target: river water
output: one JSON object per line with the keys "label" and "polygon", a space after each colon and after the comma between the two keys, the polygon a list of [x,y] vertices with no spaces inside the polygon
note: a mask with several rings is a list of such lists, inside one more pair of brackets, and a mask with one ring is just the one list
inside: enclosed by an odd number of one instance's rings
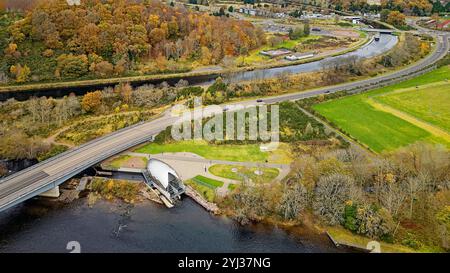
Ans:
{"label": "river water", "polygon": [[61,204],[54,201],[31,200],[0,214],[0,252],[69,252],[66,248],[68,241],[76,241],[80,243],[82,252],[290,252],[338,252],[343,251],[333,247],[326,237],[302,230],[287,230],[263,224],[241,226],[229,218],[211,215],[189,198],[184,198],[178,206],[172,209],[168,209],[158,204],[146,201],[133,206],[119,202],[97,201],[91,209],[87,204],[87,198],[81,198],[69,204]]}

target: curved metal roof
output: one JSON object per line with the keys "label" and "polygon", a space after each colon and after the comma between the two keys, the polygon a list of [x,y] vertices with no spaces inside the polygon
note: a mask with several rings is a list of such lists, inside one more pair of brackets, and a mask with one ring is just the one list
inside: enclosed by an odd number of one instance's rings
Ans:
{"label": "curved metal roof", "polygon": [[167,164],[159,160],[155,159],[150,159],[148,163],[147,168],[151,175],[156,179],[166,188],[168,187],[169,183],[169,174],[173,175],[174,176],[179,179],[179,177],[175,170]]}

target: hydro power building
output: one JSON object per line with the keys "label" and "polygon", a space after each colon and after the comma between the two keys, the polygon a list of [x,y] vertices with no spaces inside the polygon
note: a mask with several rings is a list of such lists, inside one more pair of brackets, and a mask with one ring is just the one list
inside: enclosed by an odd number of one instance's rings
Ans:
{"label": "hydro power building", "polygon": [[174,169],[164,162],[157,159],[150,159],[147,166],[146,170],[144,172],[144,176],[146,181],[149,186],[156,188],[161,194],[163,196],[169,201],[173,204],[185,191],[185,187],[178,174]]}

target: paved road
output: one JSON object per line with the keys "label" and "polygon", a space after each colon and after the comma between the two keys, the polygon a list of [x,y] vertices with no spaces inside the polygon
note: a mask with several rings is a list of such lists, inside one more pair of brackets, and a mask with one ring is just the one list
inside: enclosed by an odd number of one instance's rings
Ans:
{"label": "paved road", "polygon": [[[90,167],[116,154],[124,151],[134,146],[150,140],[152,136],[157,134],[175,122],[177,118],[169,115],[164,115],[159,118],[144,124],[140,124],[127,128],[90,142],[77,148],[68,151],[60,155],[21,171],[0,181],[0,212],[34,196],[46,191],[62,183],[73,176]],[[425,67],[428,66],[444,56],[449,51],[449,45],[448,36],[441,36],[437,46],[437,50],[431,55],[417,64],[413,66],[391,74],[367,80],[330,87],[323,88],[311,91],[289,94],[268,98],[263,101],[266,103],[274,103],[291,100],[295,100],[339,91],[360,88],[367,86],[377,87],[382,82],[400,77],[404,77]],[[237,104],[247,105],[256,104],[255,99],[239,103]]]}

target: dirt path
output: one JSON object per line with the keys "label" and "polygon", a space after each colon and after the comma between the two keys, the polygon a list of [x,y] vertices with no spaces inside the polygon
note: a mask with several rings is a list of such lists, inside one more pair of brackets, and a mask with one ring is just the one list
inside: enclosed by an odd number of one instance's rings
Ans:
{"label": "dirt path", "polygon": [[376,109],[385,112],[392,114],[414,125],[427,131],[432,134],[441,138],[449,142],[450,142],[450,134],[444,130],[437,127],[419,119],[410,115],[406,113],[391,107],[377,102],[372,99],[368,99],[367,102]]}
{"label": "dirt path", "polygon": [[[140,111],[128,111],[130,112],[118,113],[114,113],[106,115],[89,117],[85,119],[79,120],[69,125],[63,127],[59,129],[53,134],[48,137],[47,137],[45,141],[50,144],[63,145],[67,146],[70,148],[72,148],[76,146],[75,144],[68,142],[64,142],[58,141],[56,140],[59,135],[64,132],[80,124],[81,123],[91,122],[118,115],[125,116],[131,115],[133,114],[140,113]],[[148,110],[141,112],[143,113],[157,111],[155,115],[156,116],[162,112],[166,108],[162,107],[152,110]]]}

